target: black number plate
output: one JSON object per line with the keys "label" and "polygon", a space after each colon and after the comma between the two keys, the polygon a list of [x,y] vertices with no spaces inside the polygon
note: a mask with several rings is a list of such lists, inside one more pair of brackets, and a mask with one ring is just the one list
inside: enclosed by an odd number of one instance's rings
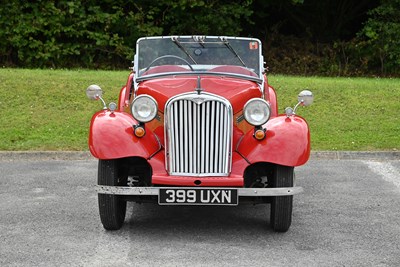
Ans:
{"label": "black number plate", "polygon": [[162,205],[238,205],[238,193],[237,189],[229,189],[207,188],[202,189],[198,188],[160,188],[159,195],[159,204]]}

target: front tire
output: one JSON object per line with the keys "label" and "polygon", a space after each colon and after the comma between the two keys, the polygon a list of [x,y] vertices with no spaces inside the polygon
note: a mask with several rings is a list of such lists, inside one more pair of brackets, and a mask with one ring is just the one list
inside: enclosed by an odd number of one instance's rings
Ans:
{"label": "front tire", "polygon": [[[124,222],[126,213],[126,201],[122,197],[117,195],[103,194],[98,194],[98,198],[99,210],[100,218],[104,228],[107,230],[117,230],[121,228]],[[126,184],[124,177],[120,177],[120,173],[117,160],[99,160],[98,167],[98,185],[121,186]]]}
{"label": "front tire", "polygon": [[[272,229],[277,232],[287,232],[291,224],[292,218],[292,210],[293,196],[277,196],[272,198],[271,207],[270,222]],[[273,187],[292,187],[294,178],[294,168],[288,166],[276,165],[275,169],[273,173],[273,177],[272,181]]]}

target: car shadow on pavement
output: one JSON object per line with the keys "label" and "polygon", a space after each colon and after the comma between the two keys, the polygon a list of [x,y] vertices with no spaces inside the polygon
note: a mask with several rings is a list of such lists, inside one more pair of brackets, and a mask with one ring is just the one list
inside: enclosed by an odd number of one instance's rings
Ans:
{"label": "car shadow on pavement", "polygon": [[273,232],[269,226],[269,205],[263,204],[256,205],[248,204],[243,204],[235,207],[209,206],[160,206],[156,204],[143,204],[129,203],[124,227],[128,228],[133,233],[149,234],[159,232],[165,235],[171,234],[192,235],[195,233],[203,233],[208,236],[219,235],[229,235],[233,232],[245,232],[248,234],[263,232]]}

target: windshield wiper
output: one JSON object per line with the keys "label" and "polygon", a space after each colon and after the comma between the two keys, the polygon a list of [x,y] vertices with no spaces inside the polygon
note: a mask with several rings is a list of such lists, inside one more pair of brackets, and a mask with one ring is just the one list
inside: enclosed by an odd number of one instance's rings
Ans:
{"label": "windshield wiper", "polygon": [[247,67],[244,62],[235,50],[230,44],[226,38],[224,37],[220,37],[221,40],[228,49],[237,57],[243,66],[247,68]]}
{"label": "windshield wiper", "polygon": [[203,48],[205,48],[205,44],[204,40],[205,36],[192,36],[193,40],[200,44],[202,47]]}
{"label": "windshield wiper", "polygon": [[196,65],[197,63],[194,59],[189,53],[182,45],[179,41],[177,37],[173,37],[171,38],[174,43],[190,58]]}

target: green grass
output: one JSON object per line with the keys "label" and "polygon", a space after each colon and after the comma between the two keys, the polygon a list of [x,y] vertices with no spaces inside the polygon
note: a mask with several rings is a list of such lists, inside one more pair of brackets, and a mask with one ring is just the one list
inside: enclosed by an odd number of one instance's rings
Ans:
{"label": "green grass", "polygon": [[299,109],[297,114],[307,119],[311,130],[312,150],[351,150],[358,151],[381,150],[400,150],[400,118],[399,114],[400,102],[400,79],[361,78],[301,77],[273,76],[268,81],[274,85],[277,92],[280,112],[283,112],[286,105],[291,105],[296,102],[297,93],[306,87],[314,92],[314,105]]}
{"label": "green grass", "polygon": [[[129,71],[49,70],[0,69],[0,150],[87,150],[87,140],[89,125],[92,114],[101,108],[100,102],[88,101],[84,93],[87,86],[94,83],[98,84],[103,88],[106,102],[117,101],[120,88],[125,84]],[[269,81],[275,88],[278,94],[280,113],[286,107],[296,104],[297,94],[304,88],[310,88],[315,96],[314,104],[306,108],[299,108],[297,113],[307,119],[311,129],[312,150],[400,150],[400,121],[398,113],[400,106],[400,79],[299,77],[275,75],[269,77]]]}
{"label": "green grass", "polygon": [[95,71],[39,70],[0,69],[0,104],[1,108],[0,115],[0,150],[87,150],[87,139],[90,120],[93,113],[101,108],[100,102],[90,101],[86,98],[85,91],[88,85],[95,83],[100,85],[105,92],[104,97],[109,101],[117,101],[120,88],[125,84],[128,72]]}

